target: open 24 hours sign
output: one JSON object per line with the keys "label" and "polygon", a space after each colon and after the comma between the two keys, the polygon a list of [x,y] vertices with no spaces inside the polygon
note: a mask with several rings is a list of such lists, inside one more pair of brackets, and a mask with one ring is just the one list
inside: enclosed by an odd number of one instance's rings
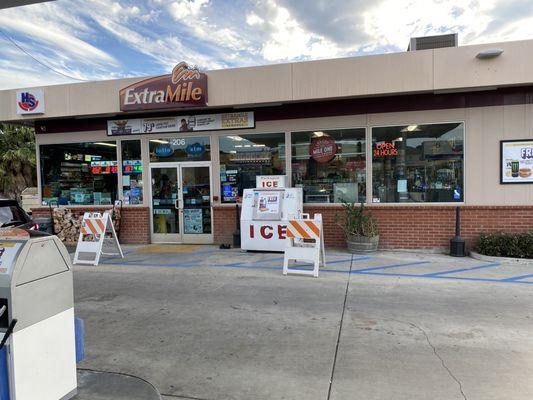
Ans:
{"label": "open 24 hours sign", "polygon": [[528,139],[524,140],[508,140],[500,142],[501,148],[500,183],[507,184],[533,183],[533,139]]}

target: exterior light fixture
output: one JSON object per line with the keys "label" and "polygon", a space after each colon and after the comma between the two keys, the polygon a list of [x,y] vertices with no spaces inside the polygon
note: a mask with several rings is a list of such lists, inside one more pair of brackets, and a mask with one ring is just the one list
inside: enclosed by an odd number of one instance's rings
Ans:
{"label": "exterior light fixture", "polygon": [[401,130],[401,132],[411,132],[418,131],[420,130],[418,126],[419,125],[410,125]]}
{"label": "exterior light fixture", "polygon": [[480,52],[476,55],[476,58],[481,59],[489,59],[497,57],[501,55],[504,51],[503,49],[488,49]]}
{"label": "exterior light fixture", "polygon": [[153,139],[148,140],[151,142],[162,144],[169,144],[169,142],[165,140]]}
{"label": "exterior light fixture", "polygon": [[95,142],[94,144],[102,146],[115,147],[117,147],[117,145],[115,144],[103,142]]}

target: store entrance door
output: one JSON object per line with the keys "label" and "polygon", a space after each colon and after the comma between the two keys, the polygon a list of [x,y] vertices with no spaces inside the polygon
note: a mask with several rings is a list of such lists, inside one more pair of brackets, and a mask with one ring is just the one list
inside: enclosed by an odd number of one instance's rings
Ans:
{"label": "store entrance door", "polygon": [[213,242],[212,227],[212,198],[211,167],[210,163],[200,162],[184,162],[180,163],[160,163],[150,166],[151,198],[151,225],[152,243],[191,243],[200,244]]}

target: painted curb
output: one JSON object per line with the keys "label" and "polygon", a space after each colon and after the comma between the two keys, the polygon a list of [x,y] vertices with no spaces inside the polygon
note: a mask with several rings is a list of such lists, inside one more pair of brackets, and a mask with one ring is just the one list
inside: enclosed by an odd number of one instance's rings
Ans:
{"label": "painted curb", "polygon": [[491,256],[483,255],[474,251],[470,251],[470,256],[475,259],[491,262],[510,263],[520,265],[529,265],[533,266],[533,259],[522,259],[518,258],[500,257]]}

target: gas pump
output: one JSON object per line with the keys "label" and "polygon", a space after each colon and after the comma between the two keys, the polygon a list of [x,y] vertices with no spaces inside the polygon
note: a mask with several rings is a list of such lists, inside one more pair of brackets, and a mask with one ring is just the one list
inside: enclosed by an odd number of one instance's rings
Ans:
{"label": "gas pump", "polygon": [[69,254],[64,246],[58,238],[41,232],[18,229],[0,230],[0,347],[0,400],[60,400],[73,398],[77,391],[73,288],[73,279]]}

